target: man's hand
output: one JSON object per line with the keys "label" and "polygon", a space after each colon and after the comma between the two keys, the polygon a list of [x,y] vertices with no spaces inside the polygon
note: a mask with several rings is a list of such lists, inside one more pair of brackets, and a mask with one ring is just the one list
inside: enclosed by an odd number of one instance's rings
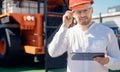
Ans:
{"label": "man's hand", "polygon": [[109,60],[108,56],[104,56],[106,57],[96,57],[95,56],[94,61],[98,61],[97,62],[103,65],[107,64],[109,61]]}
{"label": "man's hand", "polygon": [[63,22],[62,26],[68,28],[72,22],[73,20],[73,11],[66,11],[66,12],[63,16]]}

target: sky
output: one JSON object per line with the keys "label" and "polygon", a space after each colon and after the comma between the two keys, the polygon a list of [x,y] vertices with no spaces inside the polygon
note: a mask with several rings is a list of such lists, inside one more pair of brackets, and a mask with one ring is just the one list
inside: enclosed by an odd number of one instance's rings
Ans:
{"label": "sky", "polygon": [[101,13],[102,14],[106,14],[107,13],[107,9],[110,7],[111,7],[115,6],[120,5],[120,0],[94,0],[94,4],[92,6],[94,9],[93,16],[97,15]]}

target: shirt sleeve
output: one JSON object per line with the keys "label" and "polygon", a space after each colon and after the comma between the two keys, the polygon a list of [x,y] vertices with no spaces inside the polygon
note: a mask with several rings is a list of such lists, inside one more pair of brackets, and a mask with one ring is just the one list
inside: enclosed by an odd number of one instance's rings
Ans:
{"label": "shirt sleeve", "polygon": [[66,35],[68,28],[61,27],[57,33],[56,33],[51,42],[48,46],[48,52],[51,57],[57,57],[61,55],[67,51],[67,44],[68,46],[67,37],[67,33]]}
{"label": "shirt sleeve", "polygon": [[109,35],[109,40],[107,48],[107,54],[109,58],[109,60],[108,64],[107,64],[104,66],[112,70],[120,70],[120,52],[117,39],[114,33],[112,31]]}

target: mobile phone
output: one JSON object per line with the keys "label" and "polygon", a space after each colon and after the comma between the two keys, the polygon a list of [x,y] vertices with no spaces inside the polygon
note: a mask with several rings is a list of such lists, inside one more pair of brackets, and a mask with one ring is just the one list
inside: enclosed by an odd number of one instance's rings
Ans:
{"label": "mobile phone", "polygon": [[77,24],[77,22],[73,16],[72,22],[69,27],[69,28],[72,27]]}

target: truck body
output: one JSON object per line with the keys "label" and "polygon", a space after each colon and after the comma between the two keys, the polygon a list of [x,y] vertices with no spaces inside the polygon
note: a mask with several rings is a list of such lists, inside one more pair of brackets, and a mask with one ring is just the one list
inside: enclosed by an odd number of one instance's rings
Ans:
{"label": "truck body", "polygon": [[[48,38],[50,40],[53,33],[58,27],[60,25],[61,21],[62,14],[66,8],[65,7],[65,1],[67,4],[67,0],[30,0],[2,0],[1,2],[0,0],[1,5],[0,24],[0,65],[4,66],[8,66],[12,64],[18,59],[22,59],[26,53],[27,54],[34,56],[35,62],[43,62],[45,53],[45,48],[48,42]],[[53,22],[57,22],[55,23],[50,23],[52,19],[52,21],[55,19],[59,19]],[[36,57],[40,55],[42,55],[41,59]],[[38,60],[39,59],[41,60]]]}

